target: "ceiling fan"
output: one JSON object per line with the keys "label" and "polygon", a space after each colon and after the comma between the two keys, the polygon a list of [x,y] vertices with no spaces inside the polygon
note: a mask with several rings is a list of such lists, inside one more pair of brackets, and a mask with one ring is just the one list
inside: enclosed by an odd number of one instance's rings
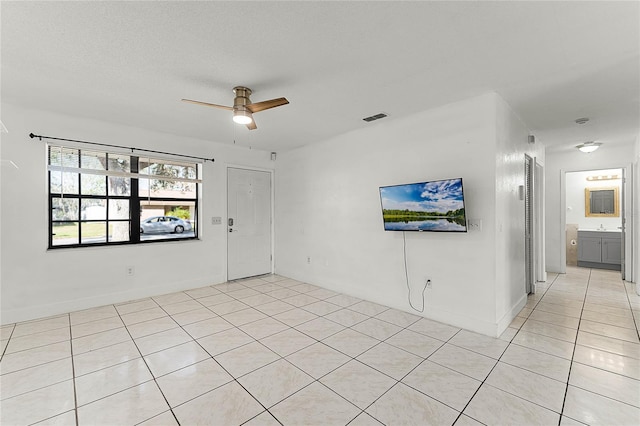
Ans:
{"label": "ceiling fan", "polygon": [[242,86],[238,86],[232,89],[235,95],[233,107],[186,99],[182,99],[182,101],[205,106],[218,108],[233,111],[233,121],[239,124],[245,124],[249,130],[255,130],[257,127],[253,118],[253,113],[288,104],[290,102],[283,97],[255,103],[251,103],[250,96],[252,92],[251,89]]}

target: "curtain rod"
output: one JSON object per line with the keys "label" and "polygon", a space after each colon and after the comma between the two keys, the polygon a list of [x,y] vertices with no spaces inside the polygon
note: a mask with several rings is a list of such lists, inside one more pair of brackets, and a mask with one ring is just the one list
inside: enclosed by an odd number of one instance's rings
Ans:
{"label": "curtain rod", "polygon": [[214,162],[216,160],[212,158],[211,159],[207,158],[173,153],[153,150],[138,148],[109,144],[77,140],[39,135],[35,135],[34,133],[30,133],[29,136],[31,138],[37,138],[40,140],[45,139],[63,141],[73,142],[85,144],[93,145],[126,149],[133,151],[138,151],[159,154],[169,155],[181,157],[201,160]]}

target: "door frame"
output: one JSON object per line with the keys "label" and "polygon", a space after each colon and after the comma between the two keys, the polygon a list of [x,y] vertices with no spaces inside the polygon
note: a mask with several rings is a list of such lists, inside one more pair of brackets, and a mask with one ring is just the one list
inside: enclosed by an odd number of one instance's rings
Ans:
{"label": "door frame", "polygon": [[[228,199],[229,201],[228,177],[229,169],[238,169],[261,172],[266,172],[270,174],[270,181],[271,221],[270,225],[271,247],[271,262],[270,269],[272,274],[275,273],[275,197],[275,170],[266,168],[229,163],[225,163],[224,183],[225,191],[225,198],[224,202],[225,208],[225,215],[223,221],[223,225],[227,228],[228,218]],[[228,246],[229,232],[225,232],[225,273],[224,271],[225,281],[228,281],[228,269],[229,255]]]}
{"label": "door frame", "polygon": [[524,190],[525,222],[525,290],[526,294],[535,294],[536,273],[535,268],[535,244],[534,240],[536,235],[535,224],[536,209],[534,201],[536,192],[535,177],[535,159],[525,153],[524,160],[525,181]]}
{"label": "door frame", "polygon": [[628,219],[633,217],[633,212],[626,211],[634,205],[634,192],[632,176],[632,164],[629,163],[624,165],[599,165],[595,167],[571,169],[561,169],[560,172],[560,241],[560,273],[566,274],[566,173],[594,171],[609,169],[622,169],[623,178],[621,196],[625,208],[621,208],[621,220],[623,221],[622,234],[624,261],[625,270],[621,272],[623,280],[630,282],[636,282],[638,278],[634,275],[638,272],[633,270],[633,257],[638,248],[634,247],[633,238],[629,238],[634,234],[633,221]]}
{"label": "door frame", "polygon": [[545,193],[544,180],[545,172],[544,165],[538,162],[538,158],[534,156],[534,170],[533,174],[534,178],[534,237],[533,241],[534,245],[534,259],[535,275],[534,284],[537,282],[547,282],[545,251],[546,244],[545,237]]}

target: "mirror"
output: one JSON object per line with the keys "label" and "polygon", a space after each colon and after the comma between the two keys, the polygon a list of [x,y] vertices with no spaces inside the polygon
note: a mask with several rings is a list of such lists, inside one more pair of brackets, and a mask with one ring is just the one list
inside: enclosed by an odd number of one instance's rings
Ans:
{"label": "mirror", "polygon": [[620,217],[619,206],[619,188],[615,187],[603,187],[599,188],[585,188],[585,217]]}

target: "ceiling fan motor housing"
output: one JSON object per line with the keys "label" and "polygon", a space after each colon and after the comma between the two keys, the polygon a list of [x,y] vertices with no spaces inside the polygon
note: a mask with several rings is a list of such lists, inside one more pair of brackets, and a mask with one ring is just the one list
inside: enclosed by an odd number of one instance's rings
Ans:
{"label": "ceiling fan motor housing", "polygon": [[234,104],[233,111],[248,111],[246,105],[252,104],[249,98],[252,92],[251,89],[242,86],[238,86],[233,89],[233,91],[236,96],[234,100]]}

